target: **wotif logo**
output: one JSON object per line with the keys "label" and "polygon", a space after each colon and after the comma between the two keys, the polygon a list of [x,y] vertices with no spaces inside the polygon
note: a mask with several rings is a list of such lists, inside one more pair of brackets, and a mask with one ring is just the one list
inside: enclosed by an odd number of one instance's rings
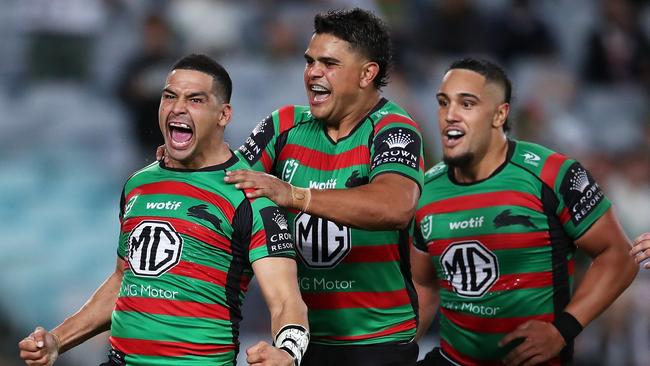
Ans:
{"label": "wotif logo", "polygon": [[165,202],[148,202],[146,203],[146,207],[147,209],[168,210],[176,210],[181,206],[181,202],[177,201],[171,202],[173,201],[169,201]]}
{"label": "wotif logo", "polygon": [[472,219],[462,221],[450,222],[449,225],[450,230],[464,229],[471,228],[477,228],[482,227],[484,220],[484,216],[479,216],[481,217],[470,218]]}
{"label": "wotif logo", "polygon": [[404,149],[408,145],[415,141],[407,134],[405,132],[404,134],[400,128],[396,134],[390,133],[384,141],[388,146],[390,150],[397,147]]}
{"label": "wotif logo", "polygon": [[336,188],[337,179],[329,179],[325,182],[310,181],[309,184],[309,188],[322,189],[332,189]]}
{"label": "wotif logo", "polygon": [[524,152],[526,153],[520,155],[524,157],[524,163],[526,163],[534,166],[538,166],[541,159],[538,155],[529,151]]}

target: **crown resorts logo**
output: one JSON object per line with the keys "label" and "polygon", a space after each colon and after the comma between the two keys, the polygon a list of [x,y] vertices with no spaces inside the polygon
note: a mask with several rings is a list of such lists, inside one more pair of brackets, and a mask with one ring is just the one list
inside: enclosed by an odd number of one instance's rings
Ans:
{"label": "crown resorts logo", "polygon": [[253,136],[255,136],[259,134],[264,132],[264,127],[265,127],[267,123],[266,120],[262,120],[253,130],[252,132]]}
{"label": "crown resorts logo", "polygon": [[390,150],[397,147],[404,149],[408,145],[414,141],[408,134],[403,132],[400,128],[397,133],[389,133],[388,137],[384,141],[388,146]]}
{"label": "crown resorts logo", "polygon": [[276,211],[272,219],[278,226],[281,230],[287,230],[288,228],[288,224],[286,218],[278,211]]}
{"label": "crown resorts logo", "polygon": [[583,193],[589,184],[589,179],[585,170],[583,169],[578,168],[570,170],[573,174],[570,180],[571,185],[569,189]]}

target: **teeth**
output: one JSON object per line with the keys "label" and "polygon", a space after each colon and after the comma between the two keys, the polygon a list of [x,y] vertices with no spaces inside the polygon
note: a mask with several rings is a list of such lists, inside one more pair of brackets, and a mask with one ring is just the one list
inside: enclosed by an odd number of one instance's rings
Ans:
{"label": "teeth", "polygon": [[447,135],[451,137],[457,137],[462,136],[465,134],[461,131],[457,130],[449,130],[448,132],[447,130]]}
{"label": "teeth", "polygon": [[329,92],[329,90],[322,86],[318,85],[311,85],[310,89],[313,91],[318,92]]}
{"label": "teeth", "polygon": [[188,125],[184,123],[172,122],[169,125],[172,127],[188,129],[190,129],[192,128]]}

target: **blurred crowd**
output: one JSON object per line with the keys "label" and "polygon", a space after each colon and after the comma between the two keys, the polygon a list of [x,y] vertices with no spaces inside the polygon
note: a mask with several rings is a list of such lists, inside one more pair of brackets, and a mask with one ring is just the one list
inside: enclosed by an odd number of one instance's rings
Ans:
{"label": "blurred crowd", "polygon": [[[305,104],[302,82],[303,53],[311,33],[314,13],[334,8],[362,7],[380,14],[393,33],[395,66],[385,94],[407,108],[425,133],[427,168],[439,160],[435,92],[449,60],[464,55],[482,56],[503,64],[514,83],[513,137],[538,142],[582,161],[608,193],[628,235],[633,238],[650,228],[650,4],[642,0],[273,0],[3,0],[0,16],[0,108],[2,112],[0,142],[0,233],[6,241],[0,248],[0,365],[18,365],[15,343],[39,323],[49,328],[79,306],[113,267],[117,241],[119,192],[128,174],[153,160],[155,148],[162,143],[157,124],[157,109],[164,78],[174,60],[190,51],[214,55],[230,72],[233,80],[233,120],[226,138],[235,149],[262,117],[283,104]],[[642,272],[624,295],[576,340],[576,365],[647,365],[650,361],[650,271]],[[60,365],[83,365],[88,359],[99,360],[106,344],[104,338],[61,357]],[[268,332],[268,319],[258,312],[246,311],[243,332]],[[246,308],[261,306],[259,294],[252,293]]]}

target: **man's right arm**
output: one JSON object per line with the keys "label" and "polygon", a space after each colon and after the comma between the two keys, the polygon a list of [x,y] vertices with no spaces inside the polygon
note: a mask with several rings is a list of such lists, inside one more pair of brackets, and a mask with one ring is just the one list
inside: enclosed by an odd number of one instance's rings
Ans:
{"label": "man's right arm", "polygon": [[411,255],[412,277],[418,298],[418,310],[419,322],[416,335],[416,340],[419,340],[427,331],[438,309],[439,303],[439,297],[437,279],[436,273],[429,254],[411,246]]}
{"label": "man's right arm", "polygon": [[111,317],[119,292],[125,266],[124,260],[118,257],[115,270],[78,311],[49,332],[40,327],[33,333],[19,342],[20,357],[31,365],[51,365],[58,355],[70,349],[92,337],[110,328]]}

